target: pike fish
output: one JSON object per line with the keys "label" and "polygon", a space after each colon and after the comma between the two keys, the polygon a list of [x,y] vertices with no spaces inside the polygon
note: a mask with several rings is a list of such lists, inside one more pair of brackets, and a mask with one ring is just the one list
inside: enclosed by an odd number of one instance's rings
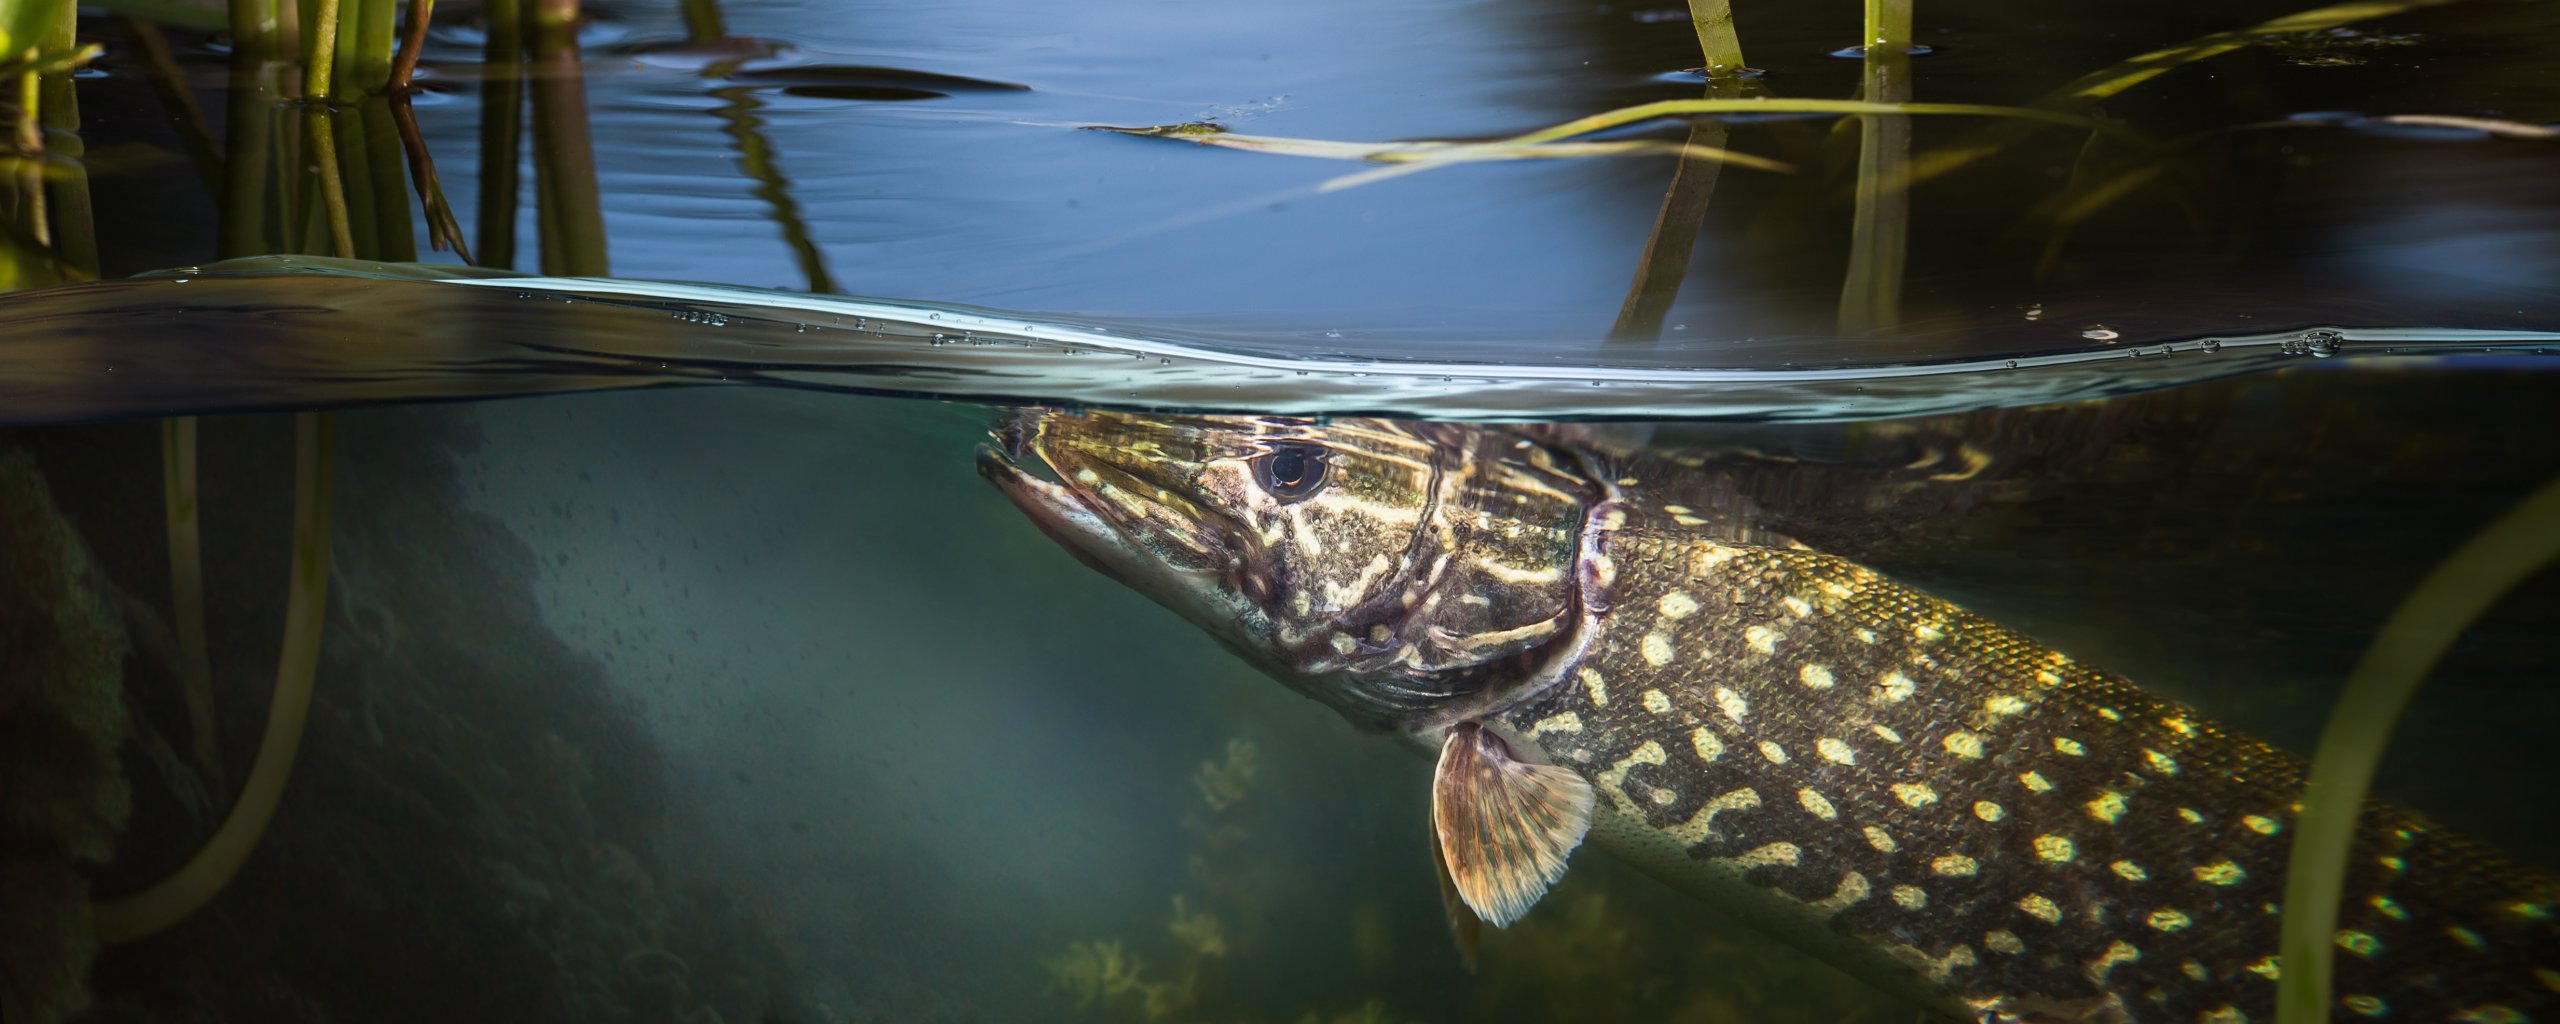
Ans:
{"label": "pike fish", "polygon": [[[1477,920],[1503,927],[1529,911],[1585,837],[1655,876],[1879,986],[1956,1020],[2235,1023],[2271,1020],[2279,964],[2277,914],[2302,761],[1874,570],[1759,528],[1745,502],[1692,505],[1702,471],[1639,456],[1609,457],[1548,431],[1351,419],[1329,421],[1026,411],[1000,427],[979,468],[1044,530],[1085,562],[1190,619],[1258,668],[1361,725],[1439,753],[1430,800],[1440,877],[1462,945]],[[2334,1019],[2499,1024],[2560,1020],[2560,883],[2379,800],[2363,811],[2338,932]]]}

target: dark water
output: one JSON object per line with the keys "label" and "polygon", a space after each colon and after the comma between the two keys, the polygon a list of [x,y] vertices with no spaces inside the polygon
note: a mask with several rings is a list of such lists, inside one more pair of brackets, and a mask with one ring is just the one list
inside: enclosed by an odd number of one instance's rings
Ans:
{"label": "dark water", "polygon": [[[1718,173],[1692,249],[1655,234],[1674,164],[1663,157],[1483,162],[1322,192],[1362,166],[1074,129],[1214,120],[1241,134],[1319,139],[1498,138],[1620,105],[1701,95],[1694,39],[1672,9],[1530,2],[1203,5],[1122,0],[1081,5],[729,3],[712,34],[653,4],[591,6],[574,58],[489,62],[483,11],[442,4],[414,109],[455,219],[483,264],[555,279],[452,277],[413,198],[389,110],[377,99],[335,113],[360,266],[222,259],[332,252],[300,113],[201,33],[169,29],[167,66],[130,24],[94,16],[81,32],[104,43],[43,210],[11,193],[12,295],[0,307],[0,536],[7,618],[22,683],[0,691],[0,1019],[796,1021],[1908,1021],[1911,1012],[1586,850],[1562,887],[1465,974],[1449,949],[1426,855],[1425,763],[1267,682],[1145,600],[1075,564],[974,477],[990,402],[1010,400],[1323,414],[1647,421],[1609,429],[1664,450],[1752,453],[1804,534],[2300,751],[2377,624],[2440,556],[2559,468],[2548,357],[2560,319],[2560,119],[2560,25],[2546,3],[2452,3],[2248,44],[2138,84],[2096,106],[2107,131],[1913,117],[1913,160],[1979,146],[1990,155],[1912,188],[1899,260],[1861,233],[1860,127],[1828,116],[1738,118],[1722,144],[1793,167]],[[2465,635],[2406,722],[2381,789],[2549,869],[2557,590],[2546,572]],[[222,898],[163,936],[90,953],[85,904],[161,878],[212,832],[257,747],[279,660],[294,517],[293,411],[336,412],[330,588],[310,729],[273,827]],[[2128,58],[2297,10],[2114,4],[1923,7],[1910,99],[2022,106]],[[204,584],[217,764],[192,757],[164,504],[162,416],[200,413]],[[1801,4],[1740,12],[1758,91],[1803,99],[1857,94],[1857,8]],[[1912,437],[1992,452],[2001,486],[1965,499],[1879,490]],[[1888,311],[1842,309],[1880,281],[1899,283]],[[1606,138],[1681,139],[1661,123]]]}

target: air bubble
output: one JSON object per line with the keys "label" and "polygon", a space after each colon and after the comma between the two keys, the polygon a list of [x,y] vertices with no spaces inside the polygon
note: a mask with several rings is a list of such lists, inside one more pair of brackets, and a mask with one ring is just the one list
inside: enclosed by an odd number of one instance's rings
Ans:
{"label": "air bubble", "polygon": [[2120,333],[2103,325],[2097,325],[2083,330],[2080,335],[2085,339],[2096,341],[2112,341],[2121,337]]}

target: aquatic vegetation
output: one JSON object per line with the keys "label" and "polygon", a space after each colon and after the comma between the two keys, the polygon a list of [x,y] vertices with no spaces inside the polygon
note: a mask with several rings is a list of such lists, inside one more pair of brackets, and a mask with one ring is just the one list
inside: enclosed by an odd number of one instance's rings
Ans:
{"label": "aquatic vegetation", "polygon": [[2306,1024],[2329,1017],[2331,974],[2342,899],[2359,816],[2398,720],[2433,666],[2467,627],[2512,589],[2560,559],[2560,481],[2553,481],[2529,496],[2457,549],[2408,596],[2384,623],[2339,698],[2313,759],[2293,837],[2284,892],[2281,959],[2286,968],[2278,982],[2278,1020],[2284,1024]]}
{"label": "aquatic vegetation", "polygon": [[1143,1021],[1165,1021],[1197,1001],[1197,967],[1185,969],[1174,981],[1148,981],[1144,961],[1117,941],[1099,940],[1072,944],[1066,950],[1042,961],[1052,977],[1051,992],[1071,997],[1078,1008],[1119,1010]]}
{"label": "aquatic vegetation", "polygon": [[1228,947],[1224,928],[1216,916],[1204,911],[1193,913],[1187,908],[1187,896],[1177,893],[1173,898],[1173,915],[1167,927],[1178,943],[1188,951],[1202,957],[1221,957],[1227,955]]}
{"label": "aquatic vegetation", "polygon": [[132,795],[119,755],[132,732],[122,690],[126,636],[110,595],[101,591],[89,550],[56,506],[32,458],[14,450],[0,452],[0,807],[0,931],[0,1018],[16,1024],[56,1024],[89,1006],[88,969],[97,949],[88,907],[88,883],[79,866],[107,861],[131,811]]}
{"label": "aquatic vegetation", "polygon": [[281,800],[300,746],[320,657],[320,642],[327,609],[333,455],[332,420],[324,413],[297,416],[294,540],[282,649],[266,731],[241,794],[229,814],[201,850],[174,874],[142,891],[100,903],[96,909],[97,935],[106,942],[131,941],[159,933],[201,909],[227,886],[257,846]]}
{"label": "aquatic vegetation", "polygon": [[1382,1000],[1374,998],[1349,1011],[1328,1015],[1309,1012],[1298,1018],[1297,1024],[1399,1024],[1403,1020],[1388,1013]]}
{"label": "aquatic vegetation", "polygon": [[1258,750],[1250,740],[1239,737],[1229,741],[1223,762],[1204,761],[1192,780],[1212,812],[1222,812],[1243,801],[1250,791],[1258,766]]}

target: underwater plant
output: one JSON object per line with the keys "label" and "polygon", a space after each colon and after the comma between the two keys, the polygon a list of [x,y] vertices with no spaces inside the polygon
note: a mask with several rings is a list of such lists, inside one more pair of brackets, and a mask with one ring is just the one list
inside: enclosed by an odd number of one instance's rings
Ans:
{"label": "underwater plant", "polygon": [[16,1024],[51,1024],[71,1018],[89,1005],[88,972],[98,946],[91,924],[87,882],[79,867],[107,860],[130,812],[132,797],[120,754],[132,730],[122,692],[122,663],[128,644],[119,613],[101,587],[89,551],[53,500],[33,459],[18,451],[0,451],[0,909],[0,1019]]}

